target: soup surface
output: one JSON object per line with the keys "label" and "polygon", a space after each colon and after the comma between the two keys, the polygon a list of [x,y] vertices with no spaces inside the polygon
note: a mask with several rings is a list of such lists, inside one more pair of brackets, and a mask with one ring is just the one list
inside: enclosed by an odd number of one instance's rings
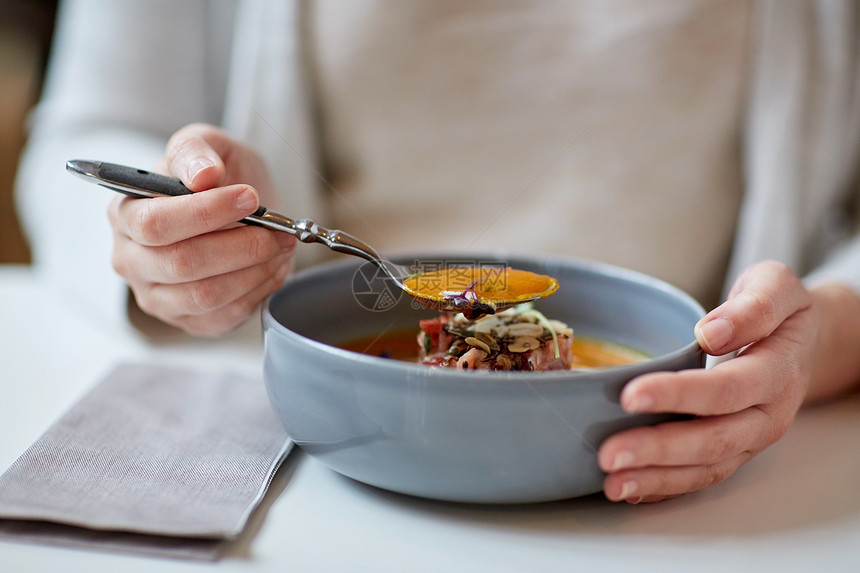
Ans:
{"label": "soup surface", "polygon": [[[636,363],[649,358],[646,354],[637,350],[595,338],[576,336],[571,344],[574,357],[573,368],[595,368]],[[419,362],[418,329],[392,333],[387,333],[380,336],[361,338],[337,345],[344,349],[364,354],[389,358],[410,362]]]}

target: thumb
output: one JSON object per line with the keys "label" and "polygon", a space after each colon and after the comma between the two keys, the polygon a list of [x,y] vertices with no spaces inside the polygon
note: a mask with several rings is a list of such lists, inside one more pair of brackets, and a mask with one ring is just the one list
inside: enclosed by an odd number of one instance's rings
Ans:
{"label": "thumb", "polygon": [[725,302],[710,312],[697,323],[694,330],[698,342],[709,355],[721,355],[738,350],[769,335],[790,316],[811,305],[811,297],[798,277],[784,264],[768,260],[750,267],[737,280]]}
{"label": "thumb", "polygon": [[222,158],[228,156],[234,144],[225,133],[216,127],[204,124],[196,123],[181,128],[170,137],[167,144],[165,161],[169,174],[182,180],[185,185],[194,192],[221,186],[225,184],[226,167]]}

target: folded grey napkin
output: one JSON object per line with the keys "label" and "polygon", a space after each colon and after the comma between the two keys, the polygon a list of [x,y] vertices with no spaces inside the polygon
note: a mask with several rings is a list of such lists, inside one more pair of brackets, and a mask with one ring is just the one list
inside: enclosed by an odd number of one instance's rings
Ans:
{"label": "folded grey napkin", "polygon": [[232,373],[204,373],[157,365],[121,364],[60,419],[0,477],[0,539],[29,541],[212,560],[242,531],[292,445],[271,410],[261,380]]}

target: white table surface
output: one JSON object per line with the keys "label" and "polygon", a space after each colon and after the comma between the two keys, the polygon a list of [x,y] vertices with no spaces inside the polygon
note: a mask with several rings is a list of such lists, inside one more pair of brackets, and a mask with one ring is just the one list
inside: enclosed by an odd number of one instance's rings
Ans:
{"label": "white table surface", "polygon": [[[601,495],[533,506],[499,507],[465,506],[414,499],[371,488],[338,475],[299,451],[292,453],[239,545],[218,563],[207,564],[0,542],[0,571],[122,572],[215,570],[232,571],[790,571],[860,571],[860,397],[855,396],[803,411],[785,438],[739,470],[730,480],[707,490],[667,502],[636,506],[608,503]],[[256,324],[243,330],[242,342],[200,341],[177,344],[145,342],[131,330],[112,328],[43,284],[27,267],[0,266],[0,432],[0,472],[6,468],[87,390],[120,361],[158,361],[199,368],[233,368],[254,373],[261,370],[261,351]]]}

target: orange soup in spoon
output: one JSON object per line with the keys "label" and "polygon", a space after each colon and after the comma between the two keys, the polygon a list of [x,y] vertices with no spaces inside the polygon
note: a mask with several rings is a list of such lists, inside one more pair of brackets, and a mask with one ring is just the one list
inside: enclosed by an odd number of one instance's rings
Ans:
{"label": "orange soup in spoon", "polygon": [[523,303],[552,295],[559,287],[557,280],[548,276],[509,267],[452,267],[443,269],[417,273],[403,279],[404,290],[422,304],[429,307],[462,313],[468,318],[472,319]]}

